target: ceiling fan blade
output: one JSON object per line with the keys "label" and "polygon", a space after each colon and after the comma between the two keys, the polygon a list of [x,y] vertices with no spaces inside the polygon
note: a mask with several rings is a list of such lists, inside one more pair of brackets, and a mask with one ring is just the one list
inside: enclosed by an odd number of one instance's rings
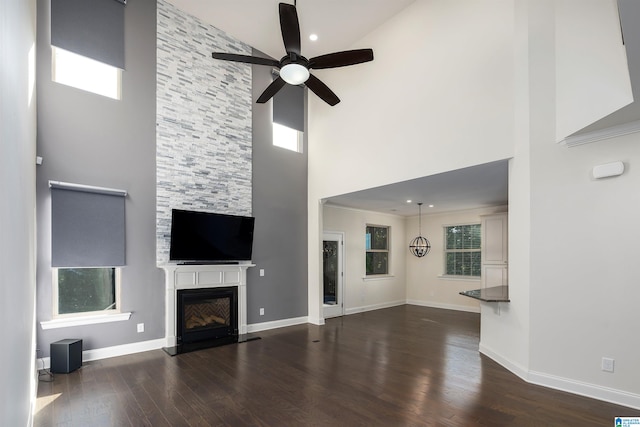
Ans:
{"label": "ceiling fan blade", "polygon": [[257,100],[256,103],[265,103],[273,97],[286,83],[282,78],[278,76],[263,92]]}
{"label": "ceiling fan blade", "polygon": [[301,53],[300,30],[298,17],[295,5],[280,3],[279,5],[280,23],[283,40],[286,52],[291,53],[292,52],[299,56]]}
{"label": "ceiling fan blade", "polygon": [[212,55],[213,58],[222,60],[238,62],[252,64],[272,66],[280,67],[280,62],[273,59],[244,55],[228,53],[223,53],[213,52]]}
{"label": "ceiling fan blade", "polygon": [[309,68],[316,69],[323,69],[347,66],[372,61],[373,59],[373,49],[359,49],[357,50],[352,50],[333,53],[311,58],[309,61]]}
{"label": "ceiling fan blade", "polygon": [[320,80],[316,77],[314,75],[310,75],[309,79],[304,84],[319,97],[331,106],[333,106],[340,102],[340,100],[334,92]]}

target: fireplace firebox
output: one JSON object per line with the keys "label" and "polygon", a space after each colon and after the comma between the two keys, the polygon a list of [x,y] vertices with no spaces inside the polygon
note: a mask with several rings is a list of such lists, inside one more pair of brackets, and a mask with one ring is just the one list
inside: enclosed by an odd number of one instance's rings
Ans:
{"label": "fireplace firebox", "polygon": [[237,287],[232,287],[223,287],[196,289],[183,289],[177,290],[176,312],[177,322],[177,345],[224,339],[238,336],[238,296]]}

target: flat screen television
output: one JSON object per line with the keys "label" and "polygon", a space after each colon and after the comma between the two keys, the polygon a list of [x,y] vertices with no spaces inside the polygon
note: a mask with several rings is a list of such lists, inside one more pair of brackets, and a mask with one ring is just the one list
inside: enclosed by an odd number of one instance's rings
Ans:
{"label": "flat screen television", "polygon": [[251,217],[173,209],[172,213],[170,247],[170,260],[180,263],[194,264],[234,263],[251,260],[255,218]]}

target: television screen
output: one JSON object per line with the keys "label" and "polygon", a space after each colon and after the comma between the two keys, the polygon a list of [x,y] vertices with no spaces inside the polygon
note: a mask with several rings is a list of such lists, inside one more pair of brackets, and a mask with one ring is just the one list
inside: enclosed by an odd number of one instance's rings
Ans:
{"label": "television screen", "polygon": [[205,263],[251,261],[252,247],[255,218],[251,217],[173,209],[172,214],[170,248],[170,260],[187,263]]}

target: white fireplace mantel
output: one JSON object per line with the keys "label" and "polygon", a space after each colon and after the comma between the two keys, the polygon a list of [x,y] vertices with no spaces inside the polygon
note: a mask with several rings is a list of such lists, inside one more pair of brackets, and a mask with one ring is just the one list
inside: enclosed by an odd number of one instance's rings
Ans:
{"label": "white fireplace mantel", "polygon": [[189,265],[167,264],[158,266],[165,271],[166,294],[165,305],[165,335],[166,347],[173,347],[177,345],[176,332],[176,297],[178,289],[195,289],[237,286],[238,290],[238,334],[247,334],[246,270],[256,265],[248,263],[241,264],[221,265]]}

